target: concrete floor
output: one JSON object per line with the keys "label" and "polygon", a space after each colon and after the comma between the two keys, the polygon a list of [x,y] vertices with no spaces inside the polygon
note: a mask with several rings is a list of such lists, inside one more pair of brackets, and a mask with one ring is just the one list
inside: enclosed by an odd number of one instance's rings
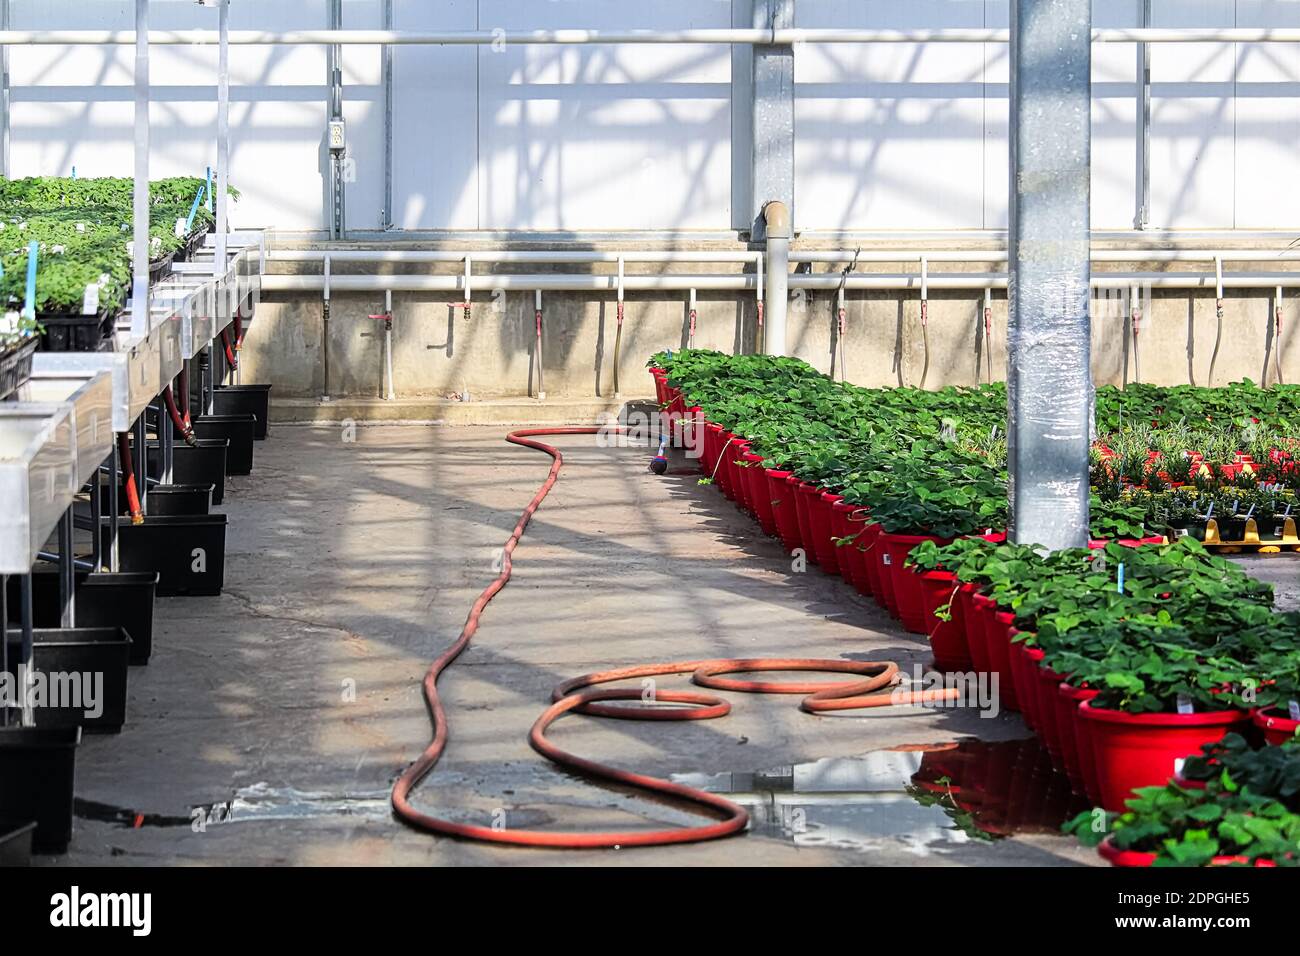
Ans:
{"label": "concrete floor", "polygon": [[[119,736],[86,738],[79,753],[77,792],[83,802],[70,854],[49,864],[241,863],[245,864],[1028,865],[1096,864],[1098,859],[1045,827],[993,841],[969,838],[937,808],[923,807],[903,791],[922,746],[977,736],[994,742],[1029,736],[1015,714],[986,719],[969,710],[879,711],[817,718],[797,710],[797,698],[732,694],[733,714],[714,722],[662,723],[567,717],[552,732],[562,747],[600,761],[749,792],[763,810],[752,832],[720,841],[668,848],[584,852],[489,847],[416,833],[390,818],[386,790],[430,736],[419,684],[427,662],[453,639],[521,509],[546,473],[546,456],[502,442],[503,429],[405,425],[344,428],[323,425],[276,428],[258,450],[254,476],[230,481],[226,590],[220,598],[158,599],[154,661],[132,672],[128,724]],[[419,805],[466,821],[555,829],[641,826],[694,820],[667,806],[603,788],[552,768],[527,746],[526,733],[557,681],[593,670],[648,661],[710,657],[801,656],[925,663],[928,647],[842,583],[812,568],[802,573],[714,488],[700,487],[693,477],[649,475],[646,450],[600,448],[591,437],[559,438],[567,468],[516,552],[514,579],[489,607],[476,642],[441,681],[452,734],[448,755],[418,793]],[[1295,562],[1274,557],[1257,562],[1294,583]],[[194,823],[196,806],[211,808],[204,826]]]}

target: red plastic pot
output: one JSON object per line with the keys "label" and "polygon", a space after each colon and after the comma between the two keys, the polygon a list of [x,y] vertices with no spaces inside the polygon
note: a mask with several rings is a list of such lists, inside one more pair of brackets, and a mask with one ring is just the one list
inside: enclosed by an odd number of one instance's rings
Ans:
{"label": "red plastic pot", "polygon": [[651,367],[650,370],[655,386],[656,401],[661,408],[668,403],[667,384],[667,378],[666,374],[663,370],[656,367]]}
{"label": "red plastic pot", "polygon": [[858,590],[862,590],[859,581],[862,565],[855,559],[856,547],[856,537],[860,530],[860,525],[851,525],[848,517],[860,507],[844,501],[842,496],[837,495],[831,504],[831,526],[833,538],[838,540],[835,544],[836,554],[840,572],[845,581]]}
{"label": "red plastic pot", "polygon": [[[974,669],[966,642],[964,626],[956,619],[960,612],[956,592],[958,588],[955,576],[950,572],[939,570],[931,570],[920,575],[920,586],[923,608],[936,669],[943,671],[967,672]],[[952,610],[950,620],[944,621],[934,615],[937,609],[947,604]]]}
{"label": "red plastic pot", "polygon": [[1044,654],[1040,647],[1027,648],[1026,652],[1034,664],[1032,685],[1035,689],[1040,726],[1040,736],[1056,769],[1065,773],[1064,748],[1060,728],[1060,718],[1057,703],[1059,696],[1057,690],[1064,677],[1043,664]]}
{"label": "red plastic pot", "polygon": [[1021,706],[1022,719],[1034,734],[1041,736],[1040,723],[1038,713],[1036,692],[1029,692],[1030,687],[1036,691],[1036,685],[1033,681],[1033,675],[1036,665],[1031,663],[1026,655],[1026,649],[1023,643],[1011,639],[1019,631],[1010,623],[1014,616],[999,612],[999,621],[1007,623],[1008,639],[1008,659],[1013,675],[1013,682],[1018,692],[1017,698]]}
{"label": "red plastic pot", "polygon": [[920,585],[921,573],[905,566],[906,558],[914,547],[925,541],[933,541],[943,546],[953,540],[930,535],[910,535],[882,532],[879,547],[884,548],[884,564],[891,579],[897,614],[903,626],[913,633],[924,634],[928,632]]}
{"label": "red plastic pot", "polygon": [[769,499],[777,532],[787,552],[792,551],[799,546],[799,531],[794,499],[794,490],[788,481],[791,475],[789,471],[762,468],[763,473],[768,485]]}
{"label": "red plastic pot", "polygon": [[869,560],[870,552],[866,550],[873,537],[867,532],[870,527],[877,527],[871,524],[869,513],[865,508],[853,507],[846,519],[853,540],[845,549],[853,568],[854,587],[863,595],[874,597],[874,590],[872,578],[872,564]]}
{"label": "red plastic pot", "polygon": [[702,459],[703,467],[706,475],[717,480],[719,471],[718,467],[722,440],[723,428],[715,423],[707,422],[704,427],[704,449]]}
{"label": "red plastic pot", "polygon": [[868,519],[860,537],[860,545],[863,550],[870,591],[878,606],[887,610],[890,590],[890,585],[884,574],[881,557],[880,535],[883,531],[880,525]]}
{"label": "red plastic pot", "polygon": [[1111,811],[1124,811],[1126,802],[1138,787],[1165,785],[1176,771],[1178,761],[1200,752],[1203,745],[1215,743],[1250,719],[1250,715],[1244,711],[1228,710],[1189,714],[1133,714],[1094,706],[1090,700],[1079,705],[1078,717],[1091,736],[1101,807]]}
{"label": "red plastic pot", "polygon": [[818,562],[817,553],[814,544],[812,521],[809,502],[812,492],[817,490],[812,486],[793,475],[789,479],[794,495],[800,542],[799,546],[803,551],[807,561],[814,564]]}
{"label": "red plastic pot", "polygon": [[735,492],[732,486],[732,468],[730,461],[735,446],[736,436],[728,430],[723,429],[718,436],[719,441],[717,450],[718,460],[715,471],[715,481],[724,494],[728,499],[735,500]]}
{"label": "red plastic pot", "polygon": [[748,442],[738,439],[729,448],[728,468],[735,502],[740,509],[752,515],[754,509],[749,499],[749,489],[745,471],[741,464],[743,457],[749,450]]}
{"label": "red plastic pot", "polygon": [[774,536],[777,532],[766,475],[762,466],[764,458],[751,452],[747,452],[741,457],[746,466],[741,469],[748,487],[748,498],[753,507],[753,511],[764,533]]}
{"label": "red plastic pot", "polygon": [[1064,682],[1057,688],[1057,723],[1067,775],[1077,792],[1085,794],[1095,805],[1100,800],[1093,753],[1089,729],[1078,715],[1079,704],[1095,697],[1098,692],[1093,689],[1075,687]]}
{"label": "red plastic pot", "polygon": [[1261,709],[1252,712],[1251,716],[1253,724],[1262,730],[1267,743],[1271,745],[1281,745],[1293,737],[1300,726],[1300,721],[1290,719],[1274,709]]}
{"label": "red plastic pot", "polygon": [[[1125,547],[1134,548],[1146,545],[1161,544],[1165,542],[1164,536],[1151,536],[1139,539],[1118,539],[1117,543]],[[1090,539],[1087,546],[1091,549],[1099,549],[1104,547],[1110,543],[1110,539]]]}
{"label": "red plastic pot", "polygon": [[990,672],[998,674],[998,694],[1003,709],[1019,711],[1009,657],[1009,644],[1006,632],[1006,625],[998,620],[996,604],[984,595],[976,593],[971,597],[977,618],[984,630],[984,639]]}
{"label": "red plastic pot", "polygon": [[968,650],[976,672],[989,673],[991,669],[982,619],[974,604],[974,597],[977,593],[977,586],[972,583],[963,583],[957,593],[957,604]]}
{"label": "red plastic pot", "polygon": [[808,508],[812,523],[813,547],[816,551],[819,565],[822,571],[828,574],[839,574],[838,555],[832,539],[832,501],[828,494],[819,487],[810,485]]}

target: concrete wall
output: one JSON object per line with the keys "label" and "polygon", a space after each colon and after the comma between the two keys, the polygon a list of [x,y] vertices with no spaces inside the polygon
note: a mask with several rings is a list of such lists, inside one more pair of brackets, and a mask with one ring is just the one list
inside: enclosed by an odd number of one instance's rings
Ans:
{"label": "concrete wall", "polygon": [[[401,47],[394,50],[393,222],[398,228],[526,230],[723,230],[748,223],[748,50],[721,46]],[[1002,228],[1007,220],[1007,45],[1000,44],[866,45],[802,45],[796,52],[796,226],[803,231]],[[1300,44],[1165,44],[1152,47],[1152,226],[1176,228],[1290,228],[1300,221],[1300,193],[1283,185],[1300,177]],[[246,194],[232,215],[237,227],[322,228],[326,78],[323,47],[239,47],[232,49],[232,179]],[[132,168],[132,49],[33,47],[12,50],[14,175],[125,174]],[[394,26],[409,30],[723,27],[747,21],[750,0],[438,0],[394,0]],[[196,174],[215,160],[215,48],[159,47],[153,51],[155,174]],[[1134,45],[1094,46],[1093,223],[1095,228],[1129,228],[1136,214]],[[349,227],[372,230],[384,220],[384,102],[380,51],[374,47],[349,47],[343,55],[346,118],[355,179],[346,186]],[[797,26],[1006,27],[1008,0],[797,0]],[[1294,0],[1153,0],[1153,26],[1300,26],[1300,4]],[[130,0],[10,0],[14,28],[131,28]],[[234,0],[231,28],[278,30],[326,26],[326,0],[273,3]],[[216,28],[216,10],[187,0],[152,0],[153,28]],[[1142,0],[1093,0],[1096,26],[1136,26]],[[344,0],[345,28],[381,26],[383,0]]]}
{"label": "concrete wall", "polygon": [[[535,386],[533,293],[492,294],[486,275],[472,319],[466,323],[453,294],[407,293],[394,295],[394,379],[399,398],[440,397],[467,389],[477,398],[528,396]],[[614,294],[547,293],[544,298],[544,374],[548,399],[612,398],[616,315]],[[319,397],[323,385],[321,296],[316,294],[270,294],[260,305],[245,342],[245,381],[274,381],[277,397]],[[920,385],[926,350],[916,293],[849,292],[846,363],[849,380],[867,386]],[[1136,358],[1143,382],[1207,384],[1216,331],[1214,292],[1167,290],[1144,298]],[[336,397],[380,396],[383,351],[382,324],[366,317],[383,309],[383,294],[332,294],[330,336],[331,394]],[[934,292],[929,302],[927,387],[985,381],[987,364],[982,337],[983,294],[973,291]],[[645,396],[650,390],[644,364],[654,351],[685,346],[688,326],[687,293],[629,293],[619,369],[624,396]],[[1222,343],[1212,384],[1247,378],[1263,382],[1266,354],[1272,383],[1271,294],[1231,290],[1225,302]],[[754,296],[700,292],[696,346],[740,353],[755,350]],[[1093,309],[1093,370],[1096,383],[1121,384],[1136,375],[1126,301],[1098,296]],[[835,293],[795,291],[789,308],[788,339],[792,352],[824,371],[831,371],[835,330]],[[1283,301],[1283,373],[1285,381],[1300,381],[1300,347],[1291,331],[1300,320],[1299,291]],[[1006,294],[997,292],[992,305],[992,366],[995,379],[1005,377]],[[720,272],[719,265],[677,265],[663,272]],[[1157,269],[1153,263],[1124,264],[1123,269]],[[335,265],[335,274],[362,269]],[[523,272],[514,264],[499,271]]]}

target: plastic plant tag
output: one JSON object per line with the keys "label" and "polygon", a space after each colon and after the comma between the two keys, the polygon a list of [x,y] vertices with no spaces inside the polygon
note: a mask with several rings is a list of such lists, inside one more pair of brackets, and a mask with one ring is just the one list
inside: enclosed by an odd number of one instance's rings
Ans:
{"label": "plastic plant tag", "polygon": [[81,314],[86,315],[95,315],[99,310],[99,297],[100,289],[99,285],[91,283],[86,285],[84,292]]}
{"label": "plastic plant tag", "polygon": [[1176,706],[1177,714],[1185,715],[1194,713],[1194,708],[1192,700],[1185,695],[1177,695]]}
{"label": "plastic plant tag", "polygon": [[185,236],[187,232],[187,223],[184,217],[176,218],[174,229],[175,236],[179,238]]}
{"label": "plastic plant tag", "polygon": [[891,555],[885,550],[882,554],[882,563],[886,565],[891,565]]}
{"label": "plastic plant tag", "polygon": [[1294,700],[1288,701],[1288,710],[1290,719],[1300,721],[1300,701]]}

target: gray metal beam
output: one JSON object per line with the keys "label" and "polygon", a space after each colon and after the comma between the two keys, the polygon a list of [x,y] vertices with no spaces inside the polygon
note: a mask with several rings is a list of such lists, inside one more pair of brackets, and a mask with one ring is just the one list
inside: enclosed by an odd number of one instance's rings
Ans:
{"label": "gray metal beam", "polygon": [[1090,283],[1089,214],[1090,182],[1090,0],[1011,0],[1011,67],[1008,381],[1011,536],[1014,541],[1056,549],[1086,545],[1089,513],[1088,448],[1091,403],[1089,296]]}
{"label": "gray metal beam", "polygon": [[[11,171],[11,114],[9,46],[0,47],[0,178],[9,178]],[[0,29],[7,31],[10,27],[10,0],[0,0]]]}
{"label": "gray metal beam", "polygon": [[[1136,205],[1134,228],[1140,230],[1145,229],[1149,222],[1150,212],[1150,137],[1151,115],[1151,44],[1142,42],[1137,44],[1137,62],[1136,159]],[[1137,0],[1140,7],[1140,26],[1147,29],[1151,24],[1151,0]]]}
{"label": "gray metal beam", "polygon": [[[793,222],[794,210],[794,55],[791,44],[760,44],[753,47],[751,202],[752,238],[757,241],[765,239],[766,227],[762,213],[765,204],[772,201],[783,202]],[[753,0],[752,28],[773,30],[793,28],[795,0]]]}
{"label": "gray metal beam", "polygon": [[150,96],[148,20],[149,0],[136,0],[135,7],[136,38],[134,72],[134,138],[133,241],[132,336],[139,339],[150,329],[149,290],[150,248],[149,163],[150,135]]}
{"label": "gray metal beam", "polygon": [[[393,227],[393,96],[393,47],[386,43],[382,50],[382,65],[384,92],[384,173],[385,177],[384,204],[381,219],[381,229],[387,230]],[[385,30],[393,30],[393,0],[383,0],[383,26]]]}
{"label": "gray metal beam", "polygon": [[229,91],[230,81],[229,58],[229,0],[219,0],[218,11],[219,25],[217,145],[217,169],[215,207],[216,228],[215,275],[219,277],[224,276],[227,268],[229,150],[230,129],[229,118]]}

